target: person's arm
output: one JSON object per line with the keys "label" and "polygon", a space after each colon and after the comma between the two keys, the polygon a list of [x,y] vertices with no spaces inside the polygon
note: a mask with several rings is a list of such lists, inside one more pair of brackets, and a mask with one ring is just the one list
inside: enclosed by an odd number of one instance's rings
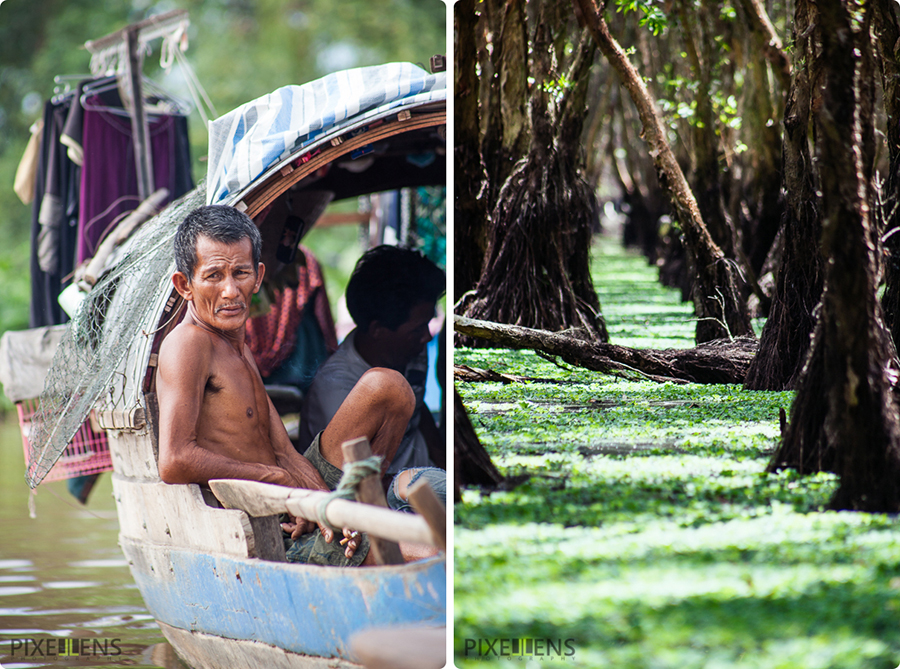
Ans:
{"label": "person's arm", "polygon": [[329,489],[323,478],[310,461],[298,453],[291,442],[283,423],[270,398],[268,398],[269,412],[269,436],[278,466],[286,470],[296,479],[298,487],[314,490],[321,490],[328,491]]}
{"label": "person's arm", "polygon": [[[275,455],[277,464],[291,474],[296,481],[294,486],[313,490],[329,491],[328,487],[318,470],[303,456],[298,453],[291,442],[283,423],[272,402],[269,397],[269,436]],[[329,527],[296,516],[291,523],[282,523],[282,529],[290,533],[292,539],[296,539],[301,535],[314,530],[318,526],[325,540],[330,543],[335,535]],[[351,558],[358,546],[358,538],[350,536],[350,530],[345,528],[343,533],[349,540],[344,552],[347,558]]]}
{"label": "person's arm", "polygon": [[160,351],[157,375],[160,427],[158,464],[160,476],[165,483],[206,483],[212,478],[231,478],[253,480],[284,485],[294,485],[293,477],[284,469],[263,464],[242,462],[203,448],[197,443],[197,425],[211,363],[212,347],[206,334],[193,327],[181,327],[172,332],[165,340]]}

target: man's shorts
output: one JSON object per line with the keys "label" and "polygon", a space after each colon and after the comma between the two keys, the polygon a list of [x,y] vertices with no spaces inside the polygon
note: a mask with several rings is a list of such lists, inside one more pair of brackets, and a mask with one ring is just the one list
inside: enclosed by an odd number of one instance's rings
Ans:
{"label": "man's shorts", "polygon": [[[335,532],[332,542],[327,543],[317,527],[315,531],[302,535],[297,540],[291,540],[289,535],[285,537],[286,557],[289,562],[341,567],[358,566],[363,562],[369,551],[369,539],[366,534],[360,533],[358,546],[351,559],[347,559],[344,554],[345,548],[340,543],[342,532]],[[328,462],[321,454],[319,448],[320,432],[313,440],[304,455],[319,472],[330,490],[336,489],[343,474],[342,470]]]}
{"label": "man's shorts", "polygon": [[[434,467],[420,467],[402,471],[411,471],[411,477],[408,484],[409,489],[419,480],[423,479],[428,482],[438,499],[446,506],[446,470]],[[397,479],[399,472],[391,482],[386,496],[389,509],[410,513],[415,513],[407,497],[403,498],[397,491],[398,484]]]}

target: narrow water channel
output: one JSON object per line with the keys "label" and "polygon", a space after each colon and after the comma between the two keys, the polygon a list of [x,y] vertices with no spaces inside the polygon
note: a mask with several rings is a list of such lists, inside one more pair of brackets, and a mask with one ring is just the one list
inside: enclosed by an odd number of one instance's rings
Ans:
{"label": "narrow water channel", "polygon": [[0,420],[0,668],[7,669],[66,666],[115,666],[183,668],[144,604],[118,545],[118,523],[109,474],[104,474],[90,495],[87,505],[81,505],[67,490],[64,480],[40,485],[33,500],[35,517],[29,517],[29,489],[24,479],[24,458],[17,420],[14,413]]}

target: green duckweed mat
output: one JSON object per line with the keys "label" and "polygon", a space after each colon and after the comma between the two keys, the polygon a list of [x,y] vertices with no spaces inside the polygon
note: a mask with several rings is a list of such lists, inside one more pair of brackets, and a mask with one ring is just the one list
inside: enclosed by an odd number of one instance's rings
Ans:
{"label": "green duckweed mat", "polygon": [[[886,515],[823,511],[837,483],[833,475],[768,474],[763,471],[779,437],[778,409],[790,410],[792,392],[745,392],[740,386],[680,385],[633,382],[556,364],[527,351],[456,349],[455,363],[557,382],[456,384],[481,440],[503,473],[530,477],[513,490],[487,494],[467,488],[455,510],[455,658],[458,667],[611,667],[659,669],[722,668],[893,669],[900,664],[900,520]],[[645,348],[690,348],[694,329],[691,306],[656,281],[656,270],[635,253],[624,251],[609,239],[599,239],[594,250],[594,278],[613,343]]]}

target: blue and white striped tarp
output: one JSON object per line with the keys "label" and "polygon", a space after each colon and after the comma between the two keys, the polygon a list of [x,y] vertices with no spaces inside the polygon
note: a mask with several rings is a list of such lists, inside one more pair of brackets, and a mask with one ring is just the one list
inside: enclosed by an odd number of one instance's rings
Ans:
{"label": "blue and white striped tarp", "polygon": [[377,116],[386,111],[446,99],[446,73],[430,74],[418,66],[408,63],[393,63],[338,72],[300,86],[287,86],[246,104],[209,123],[209,157],[207,183],[207,204],[218,203],[250,184],[268,168],[314,142],[324,133]]}

